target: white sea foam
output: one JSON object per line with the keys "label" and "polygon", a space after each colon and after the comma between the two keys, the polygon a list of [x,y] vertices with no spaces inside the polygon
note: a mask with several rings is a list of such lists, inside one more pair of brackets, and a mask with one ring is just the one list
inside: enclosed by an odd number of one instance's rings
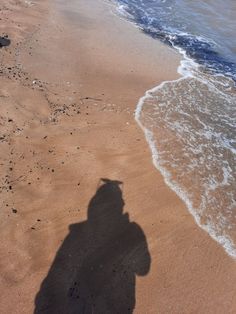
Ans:
{"label": "white sea foam", "polygon": [[[149,144],[152,155],[153,165],[160,171],[164,178],[166,183],[185,203],[189,211],[194,218],[198,226],[204,230],[216,241],[223,246],[225,250],[231,257],[236,258],[236,247],[232,238],[228,234],[224,232],[225,224],[226,226],[228,221],[224,222],[225,218],[223,214],[218,216],[218,225],[210,220],[208,218],[203,224],[202,221],[203,208],[199,209],[194,207],[193,202],[187,190],[172,178],[172,174],[168,170],[163,164],[158,149],[158,144],[155,139],[153,131],[142,123],[142,117],[143,108],[148,100],[152,99],[157,92],[168,86],[171,90],[175,83],[190,79],[191,78],[195,78],[195,74],[199,67],[198,64],[186,56],[185,51],[179,51],[184,57],[177,71],[183,76],[175,81],[163,81],[160,85],[149,90],[146,93],[139,101],[135,113],[135,118],[139,125],[144,131],[146,139]],[[220,185],[224,186],[228,184],[228,180],[230,172],[225,166],[223,170],[224,177],[221,183],[217,182],[217,181],[208,185],[209,190],[213,189],[214,190]],[[211,139],[213,135],[206,131],[204,135],[210,139]],[[209,83],[204,79],[196,77],[196,80],[204,81],[204,83]],[[224,139],[221,144],[226,145],[228,149],[229,146]],[[181,127],[177,122],[176,120],[176,128]],[[159,107],[165,106],[162,101]],[[218,134],[219,138],[220,134]]]}

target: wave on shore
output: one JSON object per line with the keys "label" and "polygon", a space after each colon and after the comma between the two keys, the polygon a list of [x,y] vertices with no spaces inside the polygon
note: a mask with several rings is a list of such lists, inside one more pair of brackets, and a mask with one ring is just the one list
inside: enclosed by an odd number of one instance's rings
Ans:
{"label": "wave on shore", "polygon": [[[235,213],[236,205],[236,117],[235,113],[236,97],[235,91],[236,69],[235,43],[231,37],[232,33],[236,26],[234,20],[219,31],[210,29],[209,22],[224,23],[231,18],[236,17],[236,5],[232,0],[226,4],[221,0],[217,0],[211,7],[200,1],[191,6],[188,0],[176,1],[148,1],[118,0],[118,9],[121,14],[138,25],[145,33],[172,46],[182,54],[183,58],[178,70],[181,75],[180,79],[173,81],[165,82],[149,91],[140,99],[135,114],[136,120],[144,131],[151,150],[154,164],[161,172],[166,182],[180,197],[185,203],[199,226],[209,233],[211,237],[221,244],[230,256],[236,258],[236,217]],[[220,6],[225,10],[219,14]],[[189,16],[194,17],[190,21]]]}

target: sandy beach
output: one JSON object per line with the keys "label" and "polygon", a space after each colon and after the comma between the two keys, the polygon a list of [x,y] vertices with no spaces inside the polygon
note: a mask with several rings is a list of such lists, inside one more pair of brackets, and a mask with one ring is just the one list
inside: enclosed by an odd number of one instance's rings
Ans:
{"label": "sandy beach", "polygon": [[149,89],[164,81],[178,78],[177,68],[181,57],[170,48],[144,34],[136,27],[116,15],[113,5],[99,0],[61,1],[44,1],[3,0],[0,5],[1,29],[0,36],[8,35],[11,45],[0,48],[0,150],[1,162],[0,175],[1,181],[0,274],[0,312],[4,314],[53,313],[57,314],[78,313],[236,313],[235,291],[236,264],[210,236],[197,226],[185,205],[165,183],[161,175],[153,166],[150,150],[141,129],[133,117],[138,100]]}

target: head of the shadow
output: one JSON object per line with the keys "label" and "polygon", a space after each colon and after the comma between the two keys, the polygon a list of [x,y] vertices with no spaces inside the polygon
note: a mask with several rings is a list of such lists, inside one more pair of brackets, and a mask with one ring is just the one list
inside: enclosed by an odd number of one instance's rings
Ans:
{"label": "head of the shadow", "polygon": [[95,194],[90,201],[88,208],[88,220],[90,223],[103,224],[114,224],[119,222],[123,217],[123,210],[125,203],[123,199],[122,192],[121,188],[123,183],[120,181],[111,180],[107,179],[101,179],[100,184]]}
{"label": "head of the shadow", "polygon": [[0,48],[4,47],[9,46],[11,42],[7,35],[5,36],[0,36]]}

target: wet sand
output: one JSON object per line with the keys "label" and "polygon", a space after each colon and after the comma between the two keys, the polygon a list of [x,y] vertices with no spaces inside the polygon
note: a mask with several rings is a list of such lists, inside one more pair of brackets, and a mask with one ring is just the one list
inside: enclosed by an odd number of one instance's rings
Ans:
{"label": "wet sand", "polygon": [[[197,226],[183,203],[165,184],[161,176],[152,164],[151,155],[142,131],[135,122],[133,114],[138,100],[146,90],[165,80],[175,79],[179,57],[175,52],[143,34],[131,24],[115,16],[110,5],[94,0],[87,2],[83,0],[65,5],[60,1],[29,2],[4,0],[0,5],[1,13],[1,36],[7,34],[11,41],[10,45],[0,49],[0,124],[1,186],[0,271],[1,313],[40,313],[37,297],[42,291],[42,284],[58,266],[57,254],[66,266],[76,253],[82,262],[93,261],[90,267],[96,269],[96,260],[101,261],[100,254],[93,252],[104,251],[102,260],[106,266],[106,273],[100,272],[96,293],[97,300],[106,299],[107,287],[112,286],[117,296],[123,281],[123,291],[132,296],[133,313],[234,313],[236,309],[235,292],[236,269],[234,260],[227,256],[221,247]],[[114,229],[110,230],[109,223],[99,222],[99,214],[92,225],[88,214],[91,200],[102,185],[101,177],[122,181],[115,205],[104,196],[96,205],[98,211],[102,204],[117,210],[129,225],[139,229],[132,242],[128,233],[117,232],[127,223],[114,223]],[[120,276],[124,265],[130,269],[133,259],[143,266],[141,243],[144,243],[150,259],[145,271],[135,270],[126,285]],[[57,287],[64,286],[56,295],[60,304],[63,293],[70,289],[71,274],[66,267],[62,269],[59,261],[59,269],[63,275]],[[75,225],[86,226],[86,237],[81,230],[65,250]],[[117,313],[119,298],[116,304],[102,305],[103,313]],[[84,281],[94,282],[96,275],[86,269]],[[120,249],[105,247],[111,238]],[[58,313],[55,308],[49,307],[44,313]],[[72,264],[76,275],[80,276],[79,266]],[[109,278],[107,274],[118,270],[118,275]],[[114,260],[119,262],[118,269],[113,268]],[[75,302],[64,295],[66,302]],[[100,226],[98,235],[93,230]],[[108,219],[113,220],[116,214]]]}

